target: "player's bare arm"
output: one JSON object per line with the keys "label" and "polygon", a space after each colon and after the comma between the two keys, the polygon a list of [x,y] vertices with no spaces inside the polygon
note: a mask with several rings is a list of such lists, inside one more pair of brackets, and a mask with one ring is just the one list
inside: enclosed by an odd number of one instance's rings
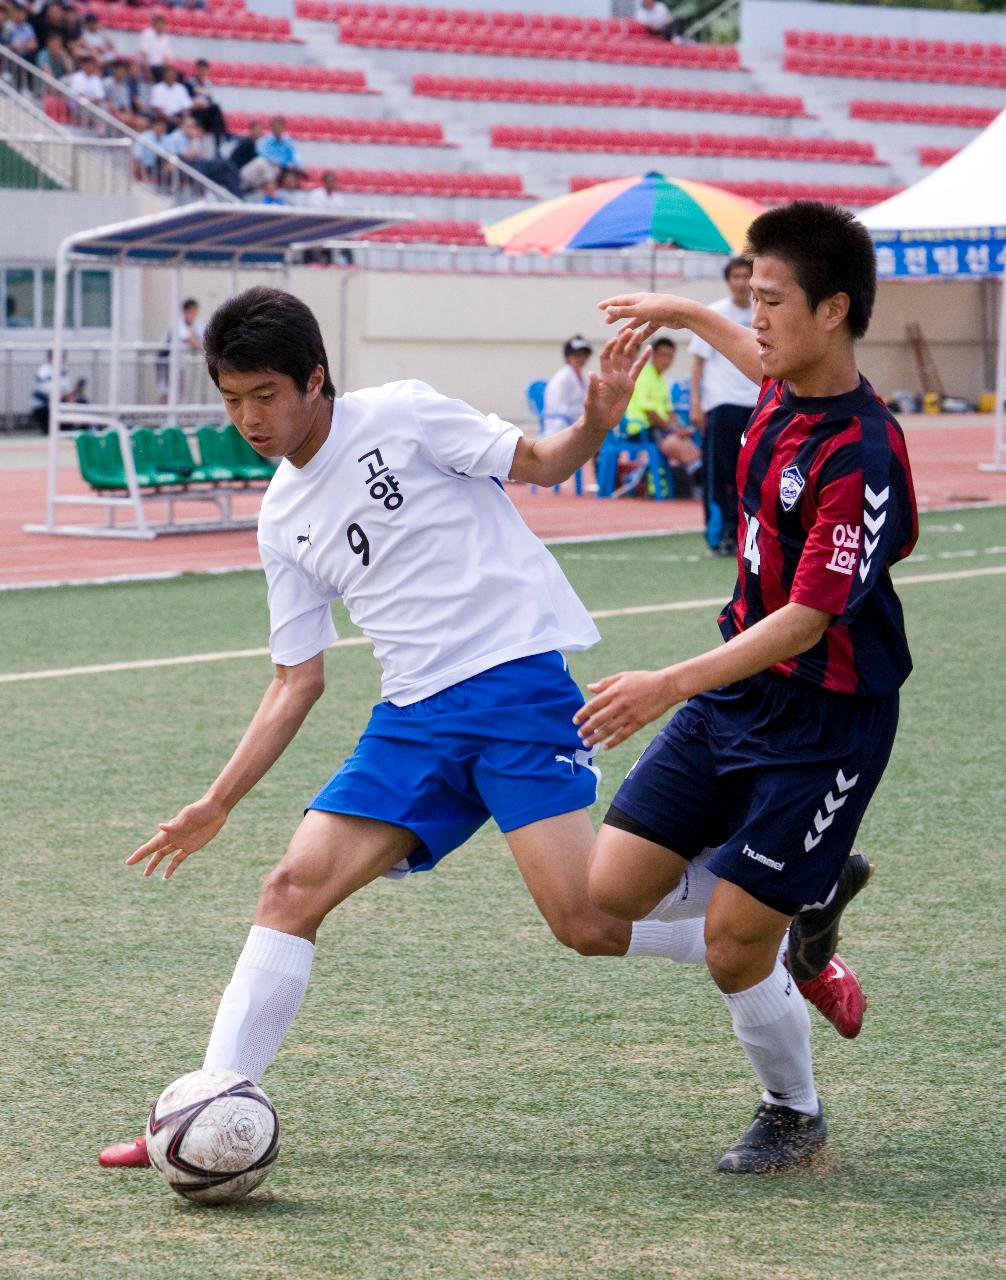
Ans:
{"label": "player's bare arm", "polygon": [[617,673],[587,686],[595,696],[573,717],[585,745],[611,749],[621,744],[640,728],[659,717],[676,704],[707,691],[758,674],[815,646],[833,620],[832,615],[792,601],[721,646],[658,671],[634,671]]}
{"label": "player's bare arm", "polygon": [[600,374],[590,374],[582,418],[564,430],[537,440],[519,439],[510,473],[510,479],[548,487],[569,478],[595,454],[610,430],[617,426],[626,410],[638,376],[649,356],[649,349],[641,353],[642,337],[629,328],[605,344],[600,356]]}
{"label": "player's bare arm", "polygon": [[210,842],[223,827],[232,809],[269,770],[298,732],[311,708],[324,691],[324,654],[320,654],[296,666],[277,666],[258,708],[233,755],[204,796],[183,808],[171,821],[159,824],[159,832],[125,859],[128,866],[147,860],[143,875],[150,876],[163,859],[171,856],[163,877],[169,879],[187,857]]}
{"label": "player's bare arm", "polygon": [[607,323],[627,322],[627,326],[639,334],[641,340],[646,340],[661,328],[688,329],[707,342],[734,364],[744,375],[757,384],[761,383],[763,375],[757,338],[753,331],[694,300],[676,295],[649,293],[636,293],[611,297],[600,302],[597,307],[605,312]]}

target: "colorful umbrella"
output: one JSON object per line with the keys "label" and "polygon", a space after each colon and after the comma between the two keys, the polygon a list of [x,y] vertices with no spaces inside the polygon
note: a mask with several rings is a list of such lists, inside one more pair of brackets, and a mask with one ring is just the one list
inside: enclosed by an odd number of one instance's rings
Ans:
{"label": "colorful umbrella", "polygon": [[703,183],[650,173],[601,183],[570,194],[551,199],[483,228],[487,242],[511,254],[536,250],[547,254],[562,249],[615,248],[641,244],[672,244],[682,249],[724,253],[741,253],[749,225],[764,208],[757,203]]}

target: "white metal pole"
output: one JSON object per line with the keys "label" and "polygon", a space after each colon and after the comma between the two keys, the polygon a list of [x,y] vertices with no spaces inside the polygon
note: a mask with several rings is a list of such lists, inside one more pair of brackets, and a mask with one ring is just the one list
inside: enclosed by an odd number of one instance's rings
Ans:
{"label": "white metal pole", "polygon": [[1000,278],[1000,308],[995,385],[995,394],[996,398],[994,422],[995,432],[995,470],[1004,470],[1004,411],[1003,402],[1006,395],[1006,267],[1003,274]]}
{"label": "white metal pole", "polygon": [[112,267],[111,278],[111,316],[112,326],[108,394],[108,403],[117,416],[120,397],[120,372],[122,316],[122,277],[124,266],[118,262]]}
{"label": "white metal pole", "polygon": [[180,349],[179,326],[181,291],[181,266],[176,264],[171,275],[171,307],[168,379],[168,399],[167,406],[168,422],[174,423],[179,396],[179,375],[181,354]]}
{"label": "white metal pole", "polygon": [[49,422],[46,527],[50,530],[55,528],[58,479],[60,425],[60,411],[62,403],[62,371],[64,340],[63,329],[65,314],[69,248],[70,237],[60,243],[56,258],[54,289],[54,318],[51,363],[52,376],[49,400]]}

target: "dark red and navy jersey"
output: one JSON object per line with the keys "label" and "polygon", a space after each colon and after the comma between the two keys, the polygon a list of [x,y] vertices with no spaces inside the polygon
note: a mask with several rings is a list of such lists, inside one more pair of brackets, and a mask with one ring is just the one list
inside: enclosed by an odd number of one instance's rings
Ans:
{"label": "dark red and navy jersey", "polygon": [[902,428],[864,378],[854,392],[827,398],[797,398],[785,382],[767,379],[742,439],[737,478],[739,501],[739,574],[732,600],[718,619],[727,640],[792,601],[835,615],[821,640],[810,650],[776,666],[773,670],[836,692],[883,697],[900,687],[912,669],[901,607],[888,568],[909,554],[918,538],[917,506]]}

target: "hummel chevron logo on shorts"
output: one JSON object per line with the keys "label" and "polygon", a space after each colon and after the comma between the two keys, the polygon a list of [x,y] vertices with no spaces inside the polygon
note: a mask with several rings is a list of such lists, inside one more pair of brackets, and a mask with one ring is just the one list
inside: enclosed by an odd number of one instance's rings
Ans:
{"label": "hummel chevron logo on shorts", "polygon": [[849,791],[857,784],[859,773],[847,779],[840,768],[836,776],[834,788],[825,794],[823,808],[818,810],[815,815],[813,829],[808,830],[805,836],[805,851],[809,852],[819,844],[826,829],[833,823],[835,812],[844,805],[848,797],[844,793]]}

